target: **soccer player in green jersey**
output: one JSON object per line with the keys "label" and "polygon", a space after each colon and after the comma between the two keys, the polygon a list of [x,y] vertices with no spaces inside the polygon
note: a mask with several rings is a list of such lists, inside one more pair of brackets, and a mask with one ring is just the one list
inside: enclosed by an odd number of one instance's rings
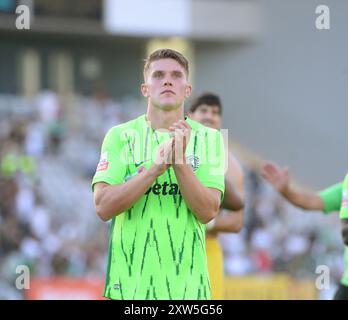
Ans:
{"label": "soccer player in green jersey", "polygon": [[144,82],[141,86],[141,91],[148,102],[147,113],[135,119],[110,129],[103,141],[100,160],[92,183],[96,212],[104,222],[112,218],[110,237],[109,254],[104,296],[111,299],[210,299],[211,295],[205,248],[205,224],[215,218],[224,195],[224,187],[225,157],[223,140],[220,132],[184,117],[184,100],[190,95],[192,88],[188,81],[189,66],[186,58],[175,50],[163,49],[152,53],[145,62],[144,71]]}
{"label": "soccer player in green jersey", "polygon": [[348,214],[348,173],[345,178],[343,183],[342,200],[341,208],[340,213],[340,217],[342,220],[342,233],[345,244],[348,244],[348,230],[347,226]]}
{"label": "soccer player in green jersey", "polygon": [[[345,262],[346,268],[345,284],[348,288],[348,173],[345,178],[343,183],[342,198],[340,212],[340,217],[342,224],[342,234],[343,240],[346,246]],[[346,300],[348,297],[348,289],[346,292]]]}
{"label": "soccer player in green jersey", "polygon": [[336,184],[321,191],[319,193],[303,191],[295,187],[289,183],[289,178],[288,169],[286,168],[281,169],[275,164],[267,161],[262,168],[262,175],[266,180],[272,184],[275,189],[279,192],[292,204],[306,210],[315,210],[322,211],[326,214],[340,211],[340,217],[342,220],[342,233],[345,244],[345,256],[344,260],[345,264],[345,271],[338,289],[334,297],[335,300],[348,300],[348,243],[347,239],[348,203],[348,178],[346,177],[345,182]]}

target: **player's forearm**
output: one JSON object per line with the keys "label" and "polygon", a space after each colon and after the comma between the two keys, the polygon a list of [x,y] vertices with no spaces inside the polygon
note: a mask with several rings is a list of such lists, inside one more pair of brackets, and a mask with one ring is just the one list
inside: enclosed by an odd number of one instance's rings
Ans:
{"label": "player's forearm", "polygon": [[306,210],[318,210],[323,211],[324,209],[324,205],[322,200],[320,196],[313,192],[308,192],[300,190],[297,190],[295,187],[289,186],[284,190],[281,193],[289,202],[298,207],[302,208]]}
{"label": "player's forearm", "polygon": [[216,233],[220,232],[235,233],[239,233],[241,230],[243,226],[243,210],[236,212],[230,212],[223,216],[219,215],[215,218],[215,220],[214,227],[208,232]]}
{"label": "player's forearm", "polygon": [[221,207],[224,208],[228,210],[232,210],[236,211],[240,210],[244,208],[244,202],[241,196],[231,182],[227,179],[225,179],[225,188],[224,199],[222,203]]}
{"label": "player's forearm", "polygon": [[150,169],[143,172],[137,175],[133,178],[122,184],[116,185],[109,185],[103,188],[95,198],[95,205],[97,213],[102,220],[106,221],[119,214],[126,211],[134,205],[142,195],[146,192],[156,179],[157,177],[156,173],[150,168]]}
{"label": "player's forearm", "polygon": [[343,219],[341,220],[342,226],[342,234],[343,240],[345,245],[348,246],[348,219]]}
{"label": "player's forearm", "polygon": [[195,176],[190,165],[185,164],[181,165],[173,166],[181,193],[185,201],[190,209],[202,223],[207,223],[214,218],[218,214],[220,203],[220,201],[216,199],[209,189],[204,186]]}

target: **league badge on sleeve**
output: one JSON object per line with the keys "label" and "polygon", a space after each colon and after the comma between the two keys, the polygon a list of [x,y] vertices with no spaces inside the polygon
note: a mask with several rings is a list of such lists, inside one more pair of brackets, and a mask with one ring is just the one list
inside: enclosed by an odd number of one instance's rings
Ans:
{"label": "league badge on sleeve", "polygon": [[108,161],[108,152],[103,152],[101,155],[100,160],[98,164],[97,169],[96,171],[99,172],[104,171],[108,169],[109,162]]}

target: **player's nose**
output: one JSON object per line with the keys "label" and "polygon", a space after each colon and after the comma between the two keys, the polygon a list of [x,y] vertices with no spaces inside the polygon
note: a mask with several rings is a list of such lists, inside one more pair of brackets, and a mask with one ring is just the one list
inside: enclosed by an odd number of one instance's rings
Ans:
{"label": "player's nose", "polygon": [[164,84],[164,86],[173,86],[173,82],[168,78],[169,79],[165,79]]}
{"label": "player's nose", "polygon": [[173,86],[173,82],[171,77],[170,74],[166,74],[163,79],[163,85],[166,86]]}

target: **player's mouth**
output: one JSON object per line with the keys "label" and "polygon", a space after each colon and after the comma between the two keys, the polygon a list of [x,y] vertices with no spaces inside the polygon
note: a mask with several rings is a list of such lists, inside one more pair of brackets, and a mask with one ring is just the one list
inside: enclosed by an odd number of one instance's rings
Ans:
{"label": "player's mouth", "polygon": [[160,93],[162,94],[171,94],[175,95],[175,93],[173,91],[169,90],[164,90],[164,91]]}
{"label": "player's mouth", "polygon": [[204,125],[211,126],[213,125],[213,122],[209,120],[204,120],[202,121]]}

